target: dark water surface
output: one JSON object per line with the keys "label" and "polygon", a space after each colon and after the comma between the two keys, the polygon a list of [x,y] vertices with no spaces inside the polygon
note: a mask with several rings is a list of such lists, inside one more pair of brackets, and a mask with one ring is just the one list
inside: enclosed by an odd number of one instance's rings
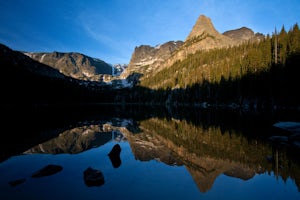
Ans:
{"label": "dark water surface", "polygon": [[[277,144],[273,144],[267,139],[273,135],[280,134],[277,129],[272,128],[272,124],[278,121],[295,121],[299,120],[297,113],[266,113],[262,114],[209,110],[183,109],[106,107],[92,108],[68,108],[62,107],[54,109],[44,108],[12,109],[7,107],[2,114],[6,117],[2,125],[3,129],[1,142],[0,185],[0,199],[300,199],[300,172],[299,149]],[[83,179],[83,172],[89,167],[100,170],[104,177],[104,184],[97,186],[88,186]],[[31,175],[49,165],[59,166],[63,169],[50,175],[36,178]],[[121,153],[113,158],[107,155],[117,143],[121,146]]]}

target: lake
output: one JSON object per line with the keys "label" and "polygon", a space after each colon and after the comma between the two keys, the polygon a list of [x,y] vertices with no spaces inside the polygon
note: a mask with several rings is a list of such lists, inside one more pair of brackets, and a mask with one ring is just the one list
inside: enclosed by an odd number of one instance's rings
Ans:
{"label": "lake", "polygon": [[[75,107],[66,107],[46,108],[6,108],[2,114],[6,118],[2,123],[1,159],[0,168],[0,199],[300,199],[300,168],[299,149],[271,143],[268,137],[281,133],[271,125],[278,121],[299,121],[299,116],[297,112],[281,112],[247,113],[239,112],[196,109],[137,107],[125,108],[121,106]],[[87,184],[84,179],[84,171],[89,167],[101,171],[104,178],[104,183],[93,186]],[[60,170],[46,175],[35,176],[38,171],[50,165],[60,166]],[[113,157],[108,155],[116,144],[121,147],[121,152]]]}

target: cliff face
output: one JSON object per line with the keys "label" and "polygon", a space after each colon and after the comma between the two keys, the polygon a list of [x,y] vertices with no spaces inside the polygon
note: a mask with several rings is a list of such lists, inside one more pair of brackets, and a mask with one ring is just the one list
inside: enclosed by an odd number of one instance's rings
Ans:
{"label": "cliff face", "polygon": [[132,55],[130,62],[126,71],[123,75],[121,76],[126,77],[133,73],[134,72],[143,74],[155,70],[157,66],[161,65],[163,62],[173,55],[173,53],[179,49],[182,46],[183,42],[181,41],[170,41],[158,46],[152,47],[148,45],[142,45],[138,47],[136,47]]}
{"label": "cliff face", "polygon": [[191,48],[188,46],[195,46],[199,48],[197,49],[209,49],[222,47],[227,46],[234,45],[235,43],[232,39],[226,36],[221,34],[216,30],[211,21],[211,19],[203,15],[200,15],[200,16],[197,20],[192,30],[188,36],[185,41],[185,46]]}
{"label": "cliff face", "polygon": [[100,80],[103,74],[107,74],[112,75],[112,68],[110,65],[99,59],[92,58],[82,54],[78,53],[62,53],[58,52],[46,53],[35,53],[25,52],[24,54],[39,62],[50,66],[58,70],[65,75],[74,78],[82,80],[96,81]]}
{"label": "cliff face", "polygon": [[171,56],[173,52],[179,48],[183,43],[182,41],[171,41],[164,43],[164,44],[153,47],[152,47],[148,45],[142,45],[138,47],[136,47],[132,56],[129,66],[143,66],[155,64],[162,62]]}

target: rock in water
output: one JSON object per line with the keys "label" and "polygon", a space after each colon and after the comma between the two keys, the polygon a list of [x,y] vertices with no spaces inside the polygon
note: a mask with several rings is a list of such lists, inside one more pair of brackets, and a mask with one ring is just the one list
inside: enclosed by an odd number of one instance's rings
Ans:
{"label": "rock in water", "polygon": [[117,145],[114,145],[112,149],[108,155],[110,156],[114,155],[118,155],[119,157],[121,150],[121,148],[119,144],[115,144]]}
{"label": "rock in water", "polygon": [[58,165],[54,165],[50,164],[45,167],[34,173],[33,173],[31,177],[36,178],[47,176],[49,176],[57,173],[61,171],[62,171],[63,167]]}
{"label": "rock in water", "polygon": [[114,146],[108,155],[111,161],[114,168],[116,168],[120,167],[121,163],[120,155],[121,149],[121,148],[119,144],[118,144],[114,145]]}
{"label": "rock in water", "polygon": [[116,168],[120,167],[121,163],[121,160],[119,155],[109,155],[110,160],[114,168]]}
{"label": "rock in water", "polygon": [[84,172],[84,180],[86,185],[89,186],[100,186],[104,184],[105,183],[103,174],[100,170],[94,169],[90,167],[88,167]]}

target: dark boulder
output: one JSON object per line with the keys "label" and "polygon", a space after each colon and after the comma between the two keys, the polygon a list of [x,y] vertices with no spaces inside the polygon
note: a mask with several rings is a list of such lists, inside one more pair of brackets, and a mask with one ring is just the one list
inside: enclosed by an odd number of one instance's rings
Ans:
{"label": "dark boulder", "polygon": [[115,144],[117,145],[114,145],[112,149],[108,155],[110,156],[115,155],[120,155],[121,149],[121,148],[119,144]]}
{"label": "dark boulder", "polygon": [[103,174],[100,170],[94,169],[90,167],[89,167],[84,171],[83,175],[84,173],[84,180],[86,185],[90,187],[91,186],[100,186],[104,184],[105,182]]}
{"label": "dark boulder", "polygon": [[61,171],[62,171],[63,167],[58,165],[54,165],[50,164],[51,165],[48,165],[38,171],[34,173],[33,173],[31,177],[36,178],[47,176],[49,176],[57,173]]}
{"label": "dark boulder", "polygon": [[120,145],[118,144],[114,145],[114,146],[108,155],[112,164],[114,168],[116,168],[120,167],[121,163],[120,155],[121,149]]}

